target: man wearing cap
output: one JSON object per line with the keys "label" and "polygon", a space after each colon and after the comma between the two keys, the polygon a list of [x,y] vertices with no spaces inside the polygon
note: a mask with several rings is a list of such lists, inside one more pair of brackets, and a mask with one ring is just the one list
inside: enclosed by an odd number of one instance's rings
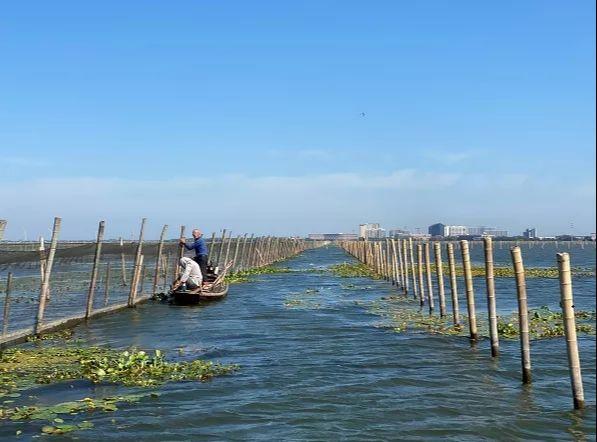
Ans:
{"label": "man wearing cap", "polygon": [[185,238],[180,238],[180,245],[182,245],[188,250],[195,250],[195,255],[194,260],[199,266],[201,270],[203,276],[205,276],[207,271],[208,257],[208,249],[202,233],[199,229],[193,229],[192,234],[194,241],[191,245],[186,244]]}

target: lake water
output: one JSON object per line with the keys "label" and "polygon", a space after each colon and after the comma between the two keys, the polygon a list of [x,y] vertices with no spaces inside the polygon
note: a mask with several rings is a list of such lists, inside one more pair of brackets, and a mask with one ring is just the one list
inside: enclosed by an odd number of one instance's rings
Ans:
{"label": "lake water", "polygon": [[[491,359],[487,338],[472,348],[466,338],[416,332],[396,333],[388,327],[380,327],[380,317],[368,312],[367,305],[397,292],[387,281],[358,278],[340,278],[328,272],[299,272],[353,260],[339,248],[331,246],[308,251],[279,265],[291,268],[294,272],[259,276],[248,283],[232,285],[227,299],[207,305],[182,307],[153,302],[76,327],[76,336],[90,344],[165,350],[174,358],[198,357],[241,365],[238,372],[203,383],[173,383],[157,388],[161,396],[121,407],[116,413],[95,413],[76,418],[94,422],[94,429],[51,438],[55,440],[183,441],[220,440],[323,440],[361,441],[366,440],[595,440],[595,336],[580,337],[581,358],[587,408],[581,411],[573,411],[564,338],[532,341],[533,384],[521,386],[519,341],[502,339],[500,358]],[[37,388],[34,392],[40,403],[54,403],[92,395],[106,396],[130,390],[112,386],[93,386],[83,382]],[[528,279],[529,307],[549,306],[558,310],[559,294],[557,279]],[[586,277],[573,280],[576,308],[595,310],[595,278]],[[517,306],[513,279],[497,279],[498,310],[503,313],[514,312]],[[555,266],[555,250],[536,248],[523,251],[526,266]],[[18,428],[25,431],[17,440],[26,440],[39,432],[39,425],[0,421],[0,438],[9,440]],[[595,249],[591,247],[572,251],[572,266],[595,267]],[[475,278],[478,313],[485,312],[483,279]],[[496,250],[496,264],[510,264],[508,250]],[[473,260],[481,263],[481,249],[473,249]],[[465,313],[466,305],[461,287],[461,313]],[[306,302],[293,305],[295,298]]]}

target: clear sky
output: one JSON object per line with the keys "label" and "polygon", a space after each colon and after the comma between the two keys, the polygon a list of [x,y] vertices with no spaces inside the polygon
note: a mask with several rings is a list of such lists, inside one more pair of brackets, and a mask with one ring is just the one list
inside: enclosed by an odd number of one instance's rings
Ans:
{"label": "clear sky", "polygon": [[46,236],[54,215],[63,217],[63,238],[92,238],[100,219],[107,220],[107,237],[130,236],[143,216],[149,219],[149,236],[155,237],[164,222],[175,237],[180,224],[200,227],[209,232],[225,227],[236,233],[299,234],[314,232],[357,232],[359,222],[380,222],[385,227],[425,228],[433,223],[498,226],[516,233],[535,225],[541,234],[595,232],[595,6],[593,1],[277,1],[51,1],[3,2],[0,23],[0,217],[8,220],[7,238]]}

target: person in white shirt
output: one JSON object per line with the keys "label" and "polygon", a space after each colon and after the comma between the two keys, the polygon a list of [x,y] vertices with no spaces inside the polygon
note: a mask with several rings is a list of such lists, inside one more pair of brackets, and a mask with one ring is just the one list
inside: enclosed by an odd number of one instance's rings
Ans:
{"label": "person in white shirt", "polygon": [[203,279],[200,267],[193,259],[186,257],[180,258],[180,263],[181,271],[180,275],[172,286],[172,290],[178,289],[181,285],[186,283],[187,289],[191,290],[191,291],[200,289],[202,287],[202,283]]}

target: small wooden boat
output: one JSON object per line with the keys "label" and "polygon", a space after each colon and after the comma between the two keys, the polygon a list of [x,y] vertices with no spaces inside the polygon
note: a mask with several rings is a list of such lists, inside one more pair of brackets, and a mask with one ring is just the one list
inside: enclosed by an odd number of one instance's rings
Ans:
{"label": "small wooden boat", "polygon": [[229,287],[228,283],[224,282],[213,287],[208,290],[204,290],[197,293],[191,293],[191,291],[185,290],[178,290],[171,293],[171,302],[178,304],[196,304],[205,301],[210,301],[219,300],[223,298],[227,295]]}

